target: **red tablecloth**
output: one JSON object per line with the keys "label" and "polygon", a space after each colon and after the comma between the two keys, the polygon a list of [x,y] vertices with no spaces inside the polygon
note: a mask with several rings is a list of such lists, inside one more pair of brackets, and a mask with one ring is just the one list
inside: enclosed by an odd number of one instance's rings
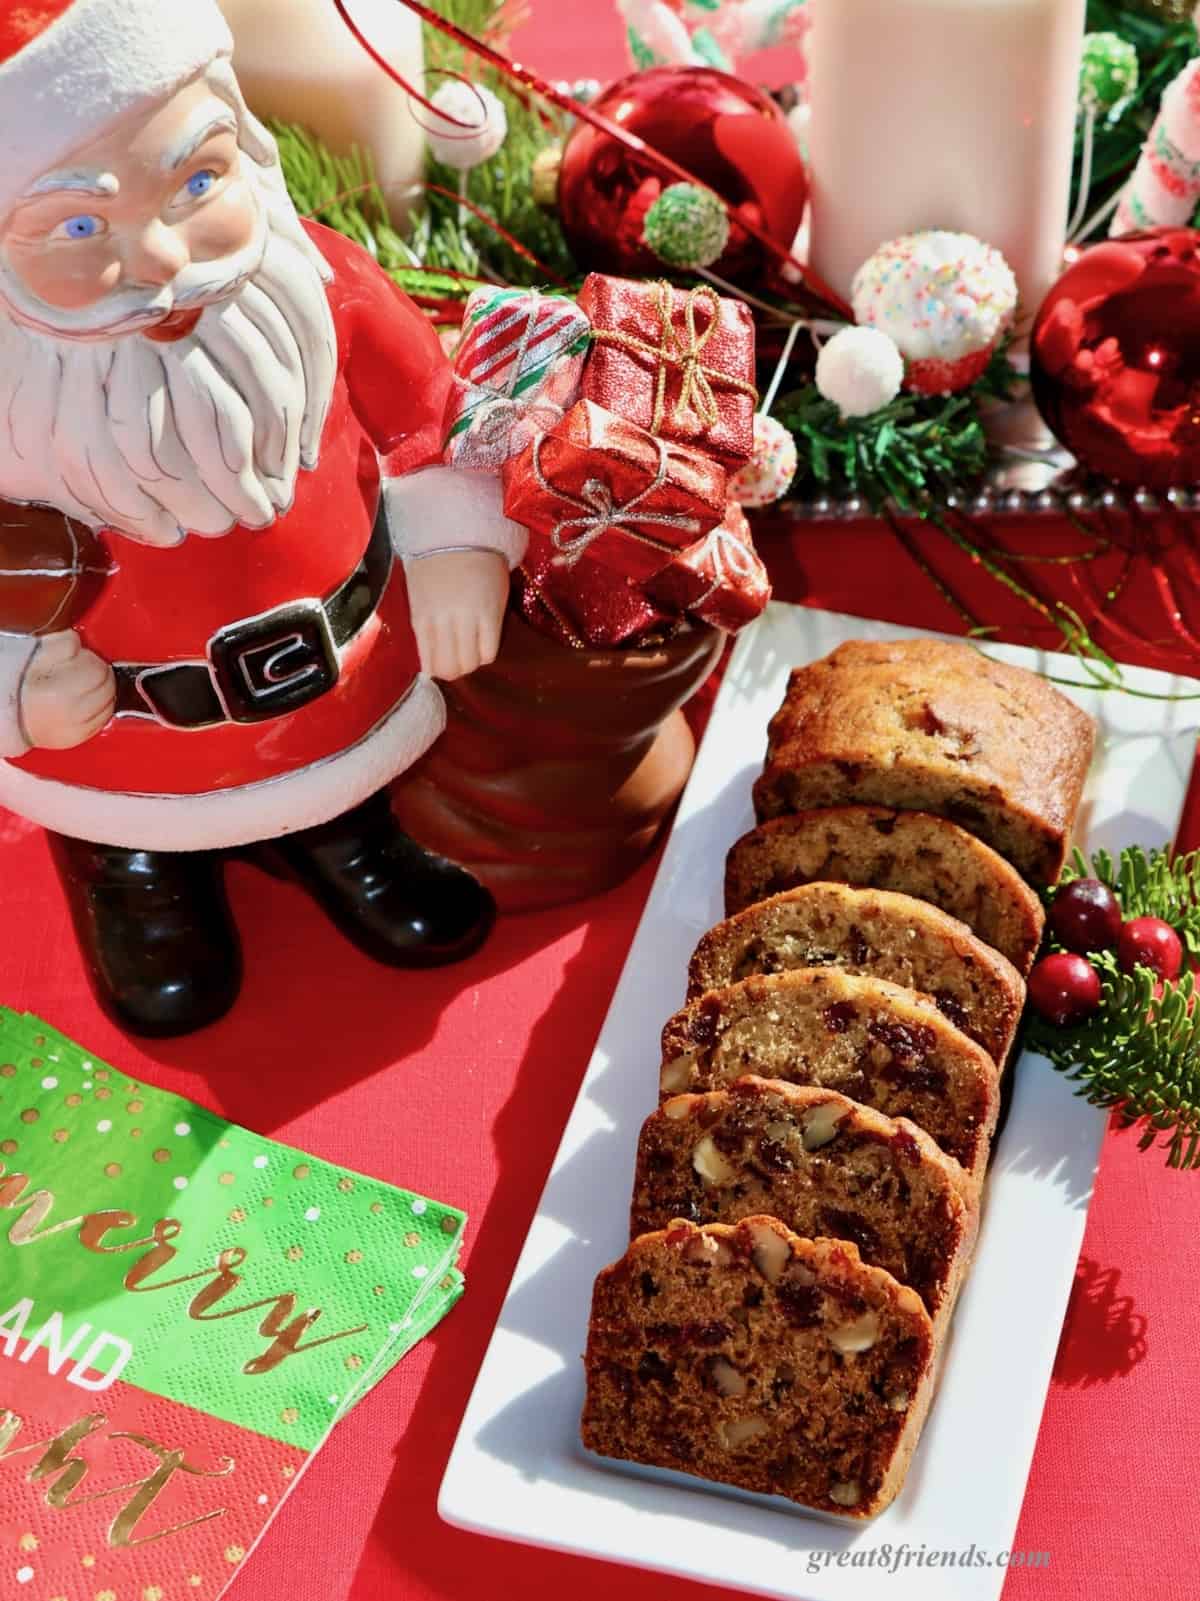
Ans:
{"label": "red tablecloth", "polygon": [[[470,1211],[466,1297],[439,1330],[341,1426],[293,1495],[231,1593],[232,1601],[558,1601],[695,1601],[728,1593],[467,1536],[438,1524],[435,1492],[482,1355],[651,881],[652,863],[621,889],[582,907],[506,921],[485,953],[463,969],[430,976],[392,975],[357,956],[295,891],[238,868],[229,877],[248,957],[245,995],[234,1017],[194,1040],[143,1047],[118,1034],[98,1013],[86,984],[40,833],[0,813],[0,999],[39,1012],[131,1073],[215,1107],[236,1120],[327,1157],[456,1203]],[[1195,1306],[1200,1273],[1200,1177],[1167,1174],[1156,1156],[1139,1156],[1129,1135],[1110,1136],[1015,1546],[1051,1553],[1049,1570],[1009,1575],[1004,1601],[1191,1601],[1200,1586],[1200,1506],[1195,1479],[1190,1384],[1200,1372]],[[913,564],[866,533],[825,529],[767,549],[788,593],[815,602],[954,629],[962,625]],[[621,66],[619,31],[601,0],[537,0],[539,33],[524,35],[519,54],[555,76],[603,73]],[[596,38],[580,42],[584,13],[595,12]],[[978,1453],[1005,1451],[1003,1438],[978,1441]],[[884,1601],[888,1580],[878,1577],[869,1592]]]}

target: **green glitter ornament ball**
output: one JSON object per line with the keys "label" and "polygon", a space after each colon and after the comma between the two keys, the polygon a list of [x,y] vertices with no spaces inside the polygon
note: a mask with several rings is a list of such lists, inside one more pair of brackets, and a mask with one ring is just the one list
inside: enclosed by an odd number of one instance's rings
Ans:
{"label": "green glitter ornament ball", "polygon": [[647,246],[667,265],[683,269],[697,269],[709,266],[723,256],[729,240],[730,224],[724,203],[715,194],[688,183],[681,182],[667,187],[648,210],[643,227],[643,237]]}
{"label": "green glitter ornament ball", "polygon": [[1139,79],[1139,64],[1135,47],[1116,33],[1105,32],[1088,34],[1084,41],[1080,86],[1080,98],[1082,107],[1104,113],[1136,91]]}

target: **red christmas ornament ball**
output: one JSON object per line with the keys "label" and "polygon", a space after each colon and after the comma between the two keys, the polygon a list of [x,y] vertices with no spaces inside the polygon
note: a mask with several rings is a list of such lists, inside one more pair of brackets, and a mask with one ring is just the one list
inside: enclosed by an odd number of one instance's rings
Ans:
{"label": "red christmas ornament ball", "polygon": [[1163,982],[1173,982],[1179,976],[1183,963],[1183,946],[1175,930],[1163,920],[1151,915],[1130,920],[1122,929],[1118,947],[1118,959],[1123,970],[1130,973],[1138,965],[1151,969]]}
{"label": "red christmas ornament ball", "polygon": [[1035,965],[1028,979],[1028,997],[1035,1010],[1050,1023],[1060,1027],[1074,1026],[1084,1021],[1099,1008],[1102,997],[1100,979],[1095,969],[1082,955],[1057,953],[1044,958]]}
{"label": "red christmas ornament ball", "polygon": [[1050,430],[1085,468],[1124,485],[1160,490],[1200,483],[1200,234],[1190,228],[1160,228],[1108,241],[1087,249],[1052,289],[1038,314],[1032,338],[1031,374],[1035,399]]}
{"label": "red christmas ornament ball", "polygon": [[[713,188],[732,207],[730,242],[712,270],[739,283],[756,277],[766,265],[767,250],[736,223],[741,214],[790,250],[802,219],[809,190],[803,160],[783,113],[770,97],[746,81],[707,67],[661,66],[628,76],[606,89],[591,107]],[[660,276],[664,266],[641,240],[646,212],[663,190],[678,180],[648,157],[629,150],[612,137],[581,121],[565,145],[558,182],[557,207],[567,241],[581,268],[623,276]]]}
{"label": "red christmas ornament ball", "polygon": [[1116,948],[1122,929],[1122,911],[1116,896],[1108,886],[1093,877],[1072,881],[1057,892],[1049,916],[1051,928],[1058,939],[1069,951],[1080,953]]}

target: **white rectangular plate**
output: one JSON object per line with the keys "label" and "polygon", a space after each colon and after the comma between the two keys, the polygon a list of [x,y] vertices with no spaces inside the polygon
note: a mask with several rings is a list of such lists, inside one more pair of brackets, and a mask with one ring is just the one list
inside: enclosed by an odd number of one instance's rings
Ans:
{"label": "white rectangular plate", "polygon": [[[762,766],[768,721],[783,699],[788,672],[852,638],[890,639],[922,632],[818,611],[774,605],[738,643],[618,989],[534,1220],[445,1475],[439,1502],[441,1517],[459,1527],[795,1601],[866,1601],[881,1594],[880,1546],[1000,1554],[1011,1546],[1084,1228],[1105,1123],[1043,1059],[1028,1054],[1017,1064],[1014,1102],[995,1153],[975,1266],[959,1304],[932,1413],[900,1498],[873,1524],[851,1526],[728,1496],[693,1481],[652,1481],[606,1466],[583,1452],[578,1437],[587,1324],[594,1276],[624,1252],[637,1134],[657,1102],[658,1038],[662,1025],[682,1001],[687,961],[700,935],[721,918],[724,853],[752,823],[751,786]],[[1163,702],[1072,687],[1067,691],[1100,721],[1101,734],[1080,833],[1087,848],[1166,844],[1174,838],[1192,767],[1200,702]],[[1006,1575],[1003,1566],[900,1566],[887,1580],[888,1601],[996,1601]],[[989,644],[987,653],[1073,682],[1086,678],[1077,662]],[[1130,687],[1183,694],[1200,686],[1150,671],[1125,669]]]}

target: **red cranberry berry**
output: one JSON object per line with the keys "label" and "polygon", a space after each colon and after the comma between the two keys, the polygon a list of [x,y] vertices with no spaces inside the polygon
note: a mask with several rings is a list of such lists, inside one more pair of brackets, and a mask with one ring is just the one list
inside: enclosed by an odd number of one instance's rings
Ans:
{"label": "red cranberry berry", "polygon": [[1100,980],[1095,968],[1080,955],[1060,953],[1047,956],[1037,963],[1029,976],[1028,993],[1031,1004],[1042,1017],[1056,1026],[1067,1027],[1081,1023],[1099,1008],[1102,996]]}
{"label": "red cranberry berry", "polygon": [[1132,972],[1135,966],[1140,965],[1150,969],[1164,982],[1172,982],[1178,978],[1183,964],[1183,947],[1178,935],[1168,923],[1156,917],[1147,916],[1134,919],[1125,924],[1121,932],[1118,951],[1120,965],[1127,972]]}
{"label": "red cranberry berry", "polygon": [[1110,888],[1096,878],[1085,878],[1068,883],[1056,893],[1048,919],[1053,933],[1068,950],[1081,954],[1115,948],[1121,935],[1122,917],[1120,904]]}

